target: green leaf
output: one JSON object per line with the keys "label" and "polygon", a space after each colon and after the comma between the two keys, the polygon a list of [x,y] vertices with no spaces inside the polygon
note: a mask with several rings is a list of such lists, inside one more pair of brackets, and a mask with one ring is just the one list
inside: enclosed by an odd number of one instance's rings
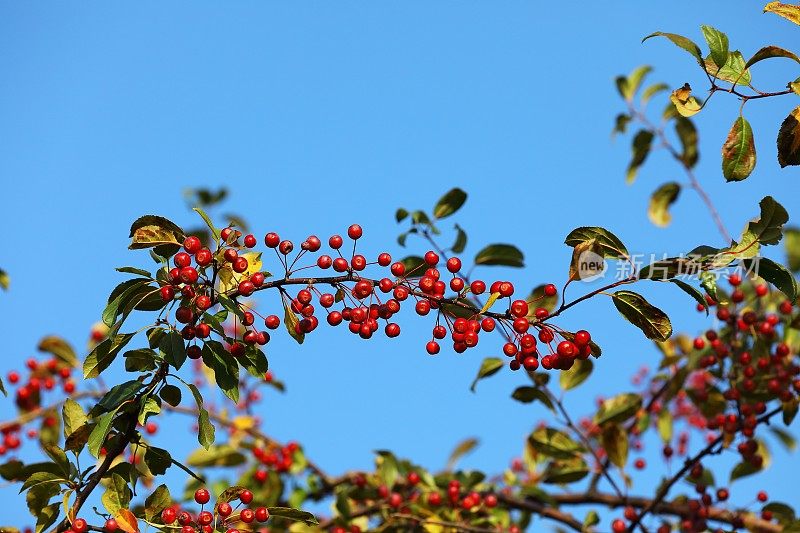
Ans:
{"label": "green leaf", "polygon": [[685,282],[681,280],[677,279],[670,279],[669,281],[677,286],[682,290],[693,298],[694,298],[696,302],[702,305],[706,311],[707,316],[708,314],[708,305],[703,295],[699,290]]}
{"label": "green leaf", "polygon": [[617,80],[618,89],[622,97],[627,101],[631,101],[640,87],[643,80],[653,69],[648,64],[635,68],[628,77],[620,76]]}
{"label": "green leaf", "polygon": [[655,36],[662,36],[667,38],[674,44],[690,53],[698,62],[702,62],[702,54],[700,48],[691,40],[683,36],[677,34],[661,32],[655,32],[645,37],[642,41],[643,42]]}
{"label": "green leaf", "polygon": [[769,12],[774,13],[796,24],[800,25],[800,6],[787,4],[776,1],[771,1],[764,8],[764,12]]}
{"label": "green leaf", "polygon": [[702,104],[697,98],[691,95],[691,86],[687,83],[680,88],[674,90],[670,96],[670,100],[675,107],[675,108],[682,117],[690,117],[702,110]]}
{"label": "green leaf", "polygon": [[782,429],[777,427],[771,426],[770,430],[775,436],[783,445],[787,451],[792,452],[796,449],[797,445],[797,441],[793,435]]}
{"label": "green leaf", "polygon": [[198,388],[193,384],[182,381],[193,395],[198,409],[198,441],[205,449],[209,449],[213,444],[215,440],[215,426],[211,423],[208,411],[203,407],[204,403]]}
{"label": "green leaf", "polygon": [[451,249],[452,252],[458,254],[462,253],[466,247],[467,243],[467,235],[465,231],[456,223],[455,228],[457,232],[457,236],[455,241]]}
{"label": "green leaf", "polygon": [[239,401],[239,371],[238,364],[234,357],[217,341],[211,341],[207,340],[204,344],[202,351],[202,359],[204,364],[213,370],[215,378],[217,384],[226,396],[236,403]]}
{"label": "green leaf", "polygon": [[511,396],[513,399],[522,403],[531,403],[537,400],[543,403],[552,411],[554,411],[554,407],[552,402],[545,392],[538,388],[529,386],[520,386],[514,390]]}
{"label": "green leaf", "polygon": [[788,58],[800,63],[800,58],[792,52],[777,46],[770,45],[760,48],[747,62],[744,68],[748,68],[756,63],[766,59],[781,57]]}
{"label": "green leaf", "polygon": [[124,267],[117,267],[115,270],[119,272],[124,273],[134,274],[145,277],[150,278],[151,274],[149,271],[135,267],[129,266]]}
{"label": "green leaf", "polygon": [[710,56],[705,59],[705,64],[708,74],[715,78],[735,84],[740,82],[745,85],[749,85],[751,81],[751,75],[745,65],[745,61],[741,52],[737,50],[729,53],[728,58],[724,66],[720,68],[715,65],[713,60]]}
{"label": "green leaf", "polygon": [[145,519],[151,523],[155,518],[160,516],[161,512],[172,504],[172,498],[166,485],[162,484],[155,491],[149,495],[145,501]]}
{"label": "green leaf", "polygon": [[209,216],[205,212],[204,210],[199,207],[194,207],[193,210],[199,214],[206,224],[211,232],[214,239],[218,241],[220,238],[220,233],[214,225]]}
{"label": "green leaf", "polygon": [[739,462],[733,469],[730,474],[730,482],[734,481],[734,480],[749,476],[756,473],[760,471],[761,469],[755,467],[749,462]]}
{"label": "green leaf", "polygon": [[682,146],[681,160],[687,167],[692,168],[695,166],[699,158],[698,145],[698,137],[697,130],[692,120],[684,117],[677,117],[675,121],[675,129]]}
{"label": "green leaf", "polygon": [[600,518],[596,511],[590,510],[584,519],[583,524],[583,530],[590,531],[592,527],[596,525],[600,522]]}
{"label": "green leaf", "polygon": [[603,427],[601,434],[601,442],[611,463],[623,470],[627,462],[628,454],[628,437],[626,432],[617,424],[608,424]]}
{"label": "green leaf", "polygon": [[182,229],[178,226],[166,218],[154,215],[146,215],[134,221],[131,227],[129,236],[132,240],[129,249],[140,249],[168,245],[179,246],[183,241],[185,237]]}
{"label": "green leaf", "polygon": [[755,146],[752,129],[749,123],[743,116],[739,116],[734,123],[722,148],[722,163],[723,175],[728,182],[744,180],[751,174],[756,164],[756,157]]}
{"label": "green leaf", "polygon": [[578,227],[570,232],[565,239],[565,244],[573,248],[582,242],[590,241],[594,239],[600,247],[605,258],[622,259],[626,259],[629,255],[627,250],[623,243],[613,234],[609,231],[601,227]]}
{"label": "green leaf", "polygon": [[773,245],[778,243],[782,237],[782,230],[783,226],[788,220],[788,214],[784,207],[776,201],[770,195],[762,199],[759,204],[760,208],[760,217],[757,221],[753,221],[749,223],[745,232],[751,234],[760,243],[764,245]]}
{"label": "green leaf", "polygon": [[621,423],[635,415],[642,406],[642,397],[634,393],[623,393],[603,401],[594,418],[596,424],[601,425],[611,422]]}
{"label": "green leaf", "polygon": [[673,432],[673,419],[671,413],[668,408],[662,408],[658,415],[657,424],[658,432],[661,438],[665,443],[669,443],[671,441]]}
{"label": "green leaf", "polygon": [[284,519],[302,522],[308,525],[315,525],[319,523],[312,513],[288,507],[268,507],[269,515],[275,517],[279,517]]}
{"label": "green leaf", "polygon": [[168,384],[165,384],[159,392],[159,396],[166,402],[170,405],[174,407],[178,406],[181,402],[182,396],[180,389],[176,386]]}
{"label": "green leaf", "polygon": [[778,156],[778,161],[781,167],[800,165],[800,105],[789,114],[783,122],[780,128],[777,140]]}
{"label": "green leaf", "polygon": [[668,182],[658,188],[651,197],[648,209],[648,216],[652,223],[660,227],[666,227],[670,222],[672,217],[668,210],[671,205],[676,201],[680,193],[681,187],[677,182]]}
{"label": "green leaf", "polygon": [[156,360],[157,360],[157,356],[156,352],[148,348],[141,348],[143,349],[138,349],[126,351],[123,355],[125,362],[125,369],[129,372],[141,372],[153,370],[157,367]]}
{"label": "green leaf", "polygon": [[795,521],[796,519],[795,513],[793,508],[785,503],[772,501],[763,507],[761,511],[767,511],[773,514],[773,517],[779,521],[782,525],[787,526]]}
{"label": "green leaf", "polygon": [[758,257],[753,259],[746,259],[742,261],[747,271],[756,274],[772,284],[785,294],[789,300],[793,302],[797,300],[798,292],[797,281],[793,274],[785,267],[765,257]]}
{"label": "green leaf", "polygon": [[627,130],[627,126],[632,122],[632,118],[629,114],[621,113],[616,116],[613,130],[612,131],[612,138],[617,134],[624,134]]}
{"label": "green leaf", "polygon": [[406,209],[402,208],[398,208],[395,215],[396,220],[398,223],[402,221],[406,218],[408,217],[409,213]]}
{"label": "green leaf", "polygon": [[524,268],[524,257],[521,251],[515,246],[508,244],[492,244],[482,249],[476,256],[474,262],[475,265],[495,265]]}
{"label": "green leaf", "polygon": [[79,364],[78,359],[73,349],[69,343],[60,337],[52,336],[47,336],[42,339],[37,347],[39,351],[50,353],[62,362],[73,368],[77,368]]}
{"label": "green leaf", "polygon": [[102,320],[104,324],[110,327],[115,323],[117,317],[121,313],[120,308],[126,307],[132,300],[137,299],[140,301],[150,290],[149,288],[150,279],[137,278],[132,280],[128,280],[117,286],[111,295],[113,299],[111,297],[102,314]]}
{"label": "green leaf", "polygon": [[160,448],[149,446],[146,451],[144,457],[145,464],[153,475],[163,475],[172,464],[172,459],[170,453],[166,450]]}
{"label": "green leaf", "polygon": [[57,502],[58,503],[51,504],[41,509],[40,513],[38,513],[36,526],[35,527],[35,533],[41,533],[54,524],[58,517],[59,517],[61,504]]}
{"label": "green leaf", "polygon": [[619,312],[630,322],[642,330],[646,337],[653,340],[664,341],[672,335],[672,326],[666,314],[658,308],[650,304],[640,295],[631,291],[622,290],[615,292],[612,296],[613,303]]}
{"label": "green leaf", "polygon": [[116,410],[123,403],[135,397],[136,395],[145,385],[139,380],[131,380],[124,383],[112,387],[102,398],[98,403],[98,407],[105,411],[109,411]]}
{"label": "green leaf", "polygon": [[436,204],[433,211],[433,216],[438,219],[441,219],[449,216],[453,214],[461,208],[467,199],[467,193],[459,188],[453,188],[440,198]]}
{"label": "green leaf", "polygon": [[130,490],[124,478],[120,475],[115,473],[111,477],[110,481],[106,486],[106,490],[102,496],[101,501],[108,512],[112,515],[116,515],[120,509],[128,509],[130,502]]}
{"label": "green leaf", "polygon": [[121,349],[133,338],[135,334],[120,334],[104,340],[95,347],[86,358],[83,365],[84,375],[84,379],[94,378],[100,375],[113,361]]}
{"label": "green leaf", "polygon": [[176,330],[170,330],[167,334],[162,337],[159,343],[159,348],[164,352],[166,361],[177,370],[181,368],[187,357],[185,342],[180,332]]}
{"label": "green leaf", "polygon": [[543,482],[553,484],[565,484],[577,482],[587,476],[589,472],[588,466],[583,458],[577,457],[567,461],[554,461],[548,464],[543,476]]}
{"label": "green leaf", "polygon": [[576,359],[572,367],[568,370],[561,370],[559,379],[560,385],[563,390],[570,390],[580,385],[591,375],[593,368],[593,362],[589,359]]}
{"label": "green leaf", "polygon": [[642,106],[646,105],[652,97],[661,92],[668,90],[669,86],[665,83],[657,83],[648,87],[642,92],[641,101]]}
{"label": "green leaf", "polygon": [[201,448],[193,451],[186,460],[186,465],[194,467],[209,467],[232,466],[237,466],[245,463],[246,459],[244,455],[236,449],[229,445],[223,444],[224,445],[212,446],[208,450]]}
{"label": "green leaf", "polygon": [[141,404],[139,411],[137,420],[140,425],[144,426],[150,416],[157,415],[161,412],[161,404],[159,399],[154,396],[147,396]]}
{"label": "green leaf", "polygon": [[707,43],[709,46],[712,57],[716,66],[720,67],[724,66],[728,59],[728,51],[729,41],[727,35],[711,26],[701,25],[701,30]]}
{"label": "green leaf", "polygon": [[477,447],[479,443],[478,439],[474,438],[468,438],[459,443],[452,451],[447,461],[446,470],[452,470],[460,458],[467,454]]}
{"label": "green leaf", "polygon": [[103,446],[117,412],[116,408],[115,410],[104,414],[100,416],[88,439],[89,452],[95,457],[99,457],[99,451]]}
{"label": "green leaf", "polygon": [[284,307],[285,313],[284,320],[284,324],[291,337],[295,339],[300,344],[304,343],[305,334],[298,329],[299,323],[297,316],[291,309],[289,305],[288,306],[284,300]]}
{"label": "green leaf", "polygon": [[8,290],[10,285],[10,278],[6,271],[2,269],[0,269],[0,287],[4,290]]}
{"label": "green leaf", "polygon": [[632,141],[632,157],[627,169],[626,176],[626,182],[630,184],[634,182],[639,169],[644,163],[649,155],[652,144],[655,135],[649,130],[642,129],[637,132]]}
{"label": "green leaf", "polygon": [[794,272],[800,271],[800,229],[796,228],[787,228],[785,232],[786,238],[784,242],[785,249],[787,256],[787,263],[790,269]]}
{"label": "green leaf", "polygon": [[573,440],[570,436],[563,432],[549,427],[540,427],[530,434],[528,441],[532,448],[539,453],[550,457],[559,458],[571,458],[586,451],[584,447],[579,443]]}
{"label": "green leaf", "polygon": [[3,395],[7,397],[7,393],[6,389],[2,380],[2,378],[0,378],[0,393],[1,391]]}
{"label": "green leaf", "polygon": [[495,374],[504,366],[503,360],[499,358],[491,358],[485,358],[482,363],[477,375],[471,385],[470,390],[474,393],[478,381]]}

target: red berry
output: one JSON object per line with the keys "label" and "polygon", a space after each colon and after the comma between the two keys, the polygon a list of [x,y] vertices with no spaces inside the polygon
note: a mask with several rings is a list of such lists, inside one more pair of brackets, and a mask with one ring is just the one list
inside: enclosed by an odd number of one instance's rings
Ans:
{"label": "red berry", "polygon": [[245,489],[239,494],[239,498],[242,503],[246,504],[246,505],[251,503],[253,499],[253,493],[249,490]]}
{"label": "red berry", "polygon": [[270,329],[277,329],[280,325],[280,319],[278,316],[274,315],[270,315],[265,318],[265,326]]}
{"label": "red berry", "polygon": [[232,508],[230,504],[226,502],[219,502],[217,505],[217,511],[220,516],[225,517],[230,516],[232,512]]}
{"label": "red berry", "polygon": [[766,285],[762,284],[757,286],[756,285],[755,292],[758,297],[762,297],[766,296],[768,292],[768,288]]}
{"label": "red berry", "polygon": [[486,291],[486,286],[484,282],[480,280],[476,280],[471,283],[470,288],[472,293],[478,295],[482,294]]}
{"label": "red berry", "polygon": [[615,519],[612,523],[612,529],[613,533],[623,533],[626,531],[627,527],[625,522],[621,519]]}
{"label": "red berry", "polygon": [[195,236],[188,236],[184,241],[183,246],[185,251],[191,254],[194,254],[202,248],[202,244],[199,238]]}
{"label": "red berry", "polygon": [[264,507],[261,507],[257,508],[255,513],[255,517],[258,522],[266,522],[269,518],[269,514],[268,510]]}
{"label": "red berry", "polygon": [[199,266],[207,266],[212,262],[213,258],[213,254],[207,248],[203,248],[195,253],[195,260]]}
{"label": "red berry", "polygon": [[105,531],[111,533],[115,532],[118,528],[118,524],[116,520],[114,518],[110,518],[105,522],[104,527]]}
{"label": "red berry", "polygon": [[334,235],[329,238],[329,246],[333,249],[340,249],[343,244],[343,238],[339,235]]}
{"label": "red berry", "polygon": [[545,295],[545,296],[552,297],[556,295],[558,291],[557,290],[556,286],[552,284],[547,284],[546,286],[545,284],[543,291]]}
{"label": "red berry", "polygon": [[378,257],[377,261],[380,266],[385,267],[390,265],[391,261],[391,255],[387,253],[381,253]]}
{"label": "red berry", "polygon": [[72,530],[76,533],[85,533],[88,529],[88,525],[85,519],[80,518],[76,518],[71,525]]}
{"label": "red berry", "polygon": [[439,261],[439,257],[436,253],[432,251],[427,251],[424,257],[424,262],[430,266],[435,266],[437,265]]}
{"label": "red berry", "polygon": [[255,518],[255,513],[252,509],[244,508],[240,513],[239,517],[241,521],[248,524],[253,522]]}
{"label": "red berry", "polygon": [[280,242],[280,238],[278,234],[273,232],[270,232],[265,235],[264,241],[266,246],[270,248],[276,248]]}
{"label": "red berry", "polygon": [[757,497],[758,501],[763,503],[767,501],[768,500],[768,496],[766,492],[764,491],[760,491],[757,493]]}
{"label": "red berry", "polygon": [[362,236],[363,232],[361,227],[357,224],[353,224],[348,228],[347,233],[350,238],[354,240],[358,239]]}
{"label": "red berry", "polygon": [[580,330],[575,333],[574,343],[580,346],[584,346],[588,345],[591,341],[591,336],[588,331],[584,330]]}
{"label": "red berry", "polygon": [[175,292],[173,287],[169,285],[165,285],[160,288],[160,295],[162,300],[166,302],[173,300],[174,296],[175,296]]}
{"label": "red berry", "polygon": [[249,248],[253,248],[257,244],[257,240],[255,236],[251,234],[249,234],[245,236],[243,241],[245,246]]}
{"label": "red berry", "polygon": [[171,525],[175,522],[177,515],[175,509],[170,507],[163,510],[161,514],[161,518],[163,523],[167,525]]}
{"label": "red berry", "polygon": [[439,344],[434,341],[429,341],[426,345],[426,351],[431,355],[439,354],[440,348]]}
{"label": "red berry", "polygon": [[456,273],[460,271],[462,264],[460,259],[456,257],[452,257],[448,259],[446,264],[448,271],[452,273]]}
{"label": "red berry", "polygon": [[400,328],[398,324],[394,323],[390,323],[385,326],[385,332],[388,337],[392,338],[397,337],[400,333]]}
{"label": "red berry", "polygon": [[197,489],[194,495],[194,498],[197,503],[203,505],[210,501],[210,494],[208,490],[204,488],[200,488],[202,489]]}

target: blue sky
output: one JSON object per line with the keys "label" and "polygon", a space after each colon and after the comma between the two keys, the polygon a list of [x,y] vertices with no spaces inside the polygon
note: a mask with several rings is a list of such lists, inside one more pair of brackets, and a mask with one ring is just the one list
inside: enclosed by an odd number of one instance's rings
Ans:
{"label": "blue sky", "polygon": [[[656,66],[651,79],[677,86],[689,81],[701,95],[704,81],[688,55],[665,40],[639,41],[654,30],[681,32],[701,42],[700,23],[718,26],[747,57],[764,44],[796,46],[798,27],[761,11],[759,2],[697,3],[592,2],[568,9],[544,2],[335,2],[280,3],[244,2],[37,3],[4,1],[0,3],[0,175],[3,196],[0,220],[7,237],[0,264],[12,277],[11,291],[0,294],[0,323],[5,334],[2,375],[32,354],[41,335],[59,333],[81,348],[112,287],[122,279],[113,267],[149,263],[146,254],[126,250],[128,225],[139,215],[156,212],[187,226],[196,224],[180,197],[184,188],[228,186],[232,193],[226,209],[242,214],[260,234],[272,230],[294,239],[342,232],[354,221],[365,227],[364,248],[372,254],[385,250],[399,256],[393,212],[397,207],[428,208],[449,188],[459,185],[471,194],[465,208],[452,218],[469,232],[468,257],[490,242],[515,242],[527,255],[524,271],[485,270],[482,275],[511,279],[524,291],[539,283],[564,280],[570,255],[562,240],[573,227],[596,224],[613,230],[634,252],[679,253],[702,243],[722,244],[698,197],[685,190],[674,210],[674,223],[667,229],[654,228],[644,215],[650,193],[665,180],[686,181],[664,154],[655,155],[632,187],[623,183],[630,151],[628,138],[609,139],[613,118],[622,107],[612,78],[644,63]],[[525,436],[546,411],[513,402],[508,396],[525,376],[505,372],[467,391],[481,357],[499,351],[488,338],[480,349],[458,356],[447,350],[434,359],[423,353],[428,322],[406,314],[400,339],[363,342],[339,331],[322,330],[301,347],[279,334],[268,350],[272,370],[289,385],[287,395],[268,394],[260,413],[276,438],[300,440],[314,460],[335,473],[371,465],[374,449],[389,448],[431,468],[442,467],[454,443],[477,435],[483,444],[462,464],[498,472],[519,452]],[[697,172],[734,235],[758,210],[758,199],[771,193],[793,213],[800,207],[796,168],[779,170],[773,141],[780,123],[798,100],[751,101],[744,110],[755,131],[760,164],[746,183],[724,184],[718,152],[739,103],[720,94],[698,118],[702,157]],[[641,366],[658,364],[658,353],[602,299],[578,307],[560,323],[569,328],[590,327],[605,353],[590,381],[566,400],[575,412],[589,412],[595,396],[628,387],[628,377]],[[646,294],[674,317],[675,326],[693,334],[708,326],[691,311],[692,303],[670,287],[651,287]],[[777,59],[753,70],[757,87],[778,90],[800,74],[797,64]],[[774,470],[755,482],[743,481],[733,500],[749,502],[757,487],[768,486],[777,498],[792,501],[791,485]],[[189,450],[181,427],[159,436],[164,447]],[[655,469],[638,477],[633,491],[644,493],[658,482]],[[4,512],[4,521],[23,525],[29,518],[22,507]],[[0,408],[4,420],[13,412],[8,400]]]}

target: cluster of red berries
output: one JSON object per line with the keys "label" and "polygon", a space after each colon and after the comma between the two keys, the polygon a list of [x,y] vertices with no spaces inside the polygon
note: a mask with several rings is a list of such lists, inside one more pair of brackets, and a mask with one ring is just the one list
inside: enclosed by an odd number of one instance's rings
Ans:
{"label": "cluster of red berries", "polygon": [[[513,359],[510,364],[511,369],[569,369],[577,358],[587,358],[592,352],[590,333],[583,330],[574,335],[562,332],[543,322],[551,315],[545,307],[530,308],[536,300],[513,299],[514,285],[507,281],[495,281],[488,286],[493,301],[508,300],[507,308],[503,312],[479,311],[478,297],[487,292],[487,283],[481,280],[469,281],[460,275],[462,264],[458,257],[448,258],[440,269],[440,255],[428,250],[420,264],[410,267],[384,251],[372,262],[356,252],[356,241],[364,235],[361,227],[355,224],[348,228],[347,235],[353,242],[352,253],[346,256],[341,253],[345,240],[339,235],[332,235],[327,242],[337,257],[325,254],[318,256],[313,264],[295,268],[300,257],[318,252],[322,246],[321,239],[312,235],[302,242],[295,258],[288,257],[295,248],[291,240],[283,240],[273,231],[264,236],[265,245],[274,250],[286,273],[284,279],[269,283],[264,272],[250,272],[252,265],[239,251],[252,248],[258,243],[255,236],[226,227],[221,233],[222,244],[216,252],[202,246],[195,235],[185,238],[183,250],[172,258],[175,267],[169,271],[168,280],[160,289],[162,299],[169,302],[181,299],[174,316],[183,326],[181,332],[185,340],[205,339],[216,332],[203,315],[220,301],[213,285],[221,269],[229,269],[239,276],[237,288],[227,291],[227,297],[249,296],[259,289],[276,287],[281,291],[285,303],[298,319],[287,325],[295,335],[309,334],[319,326],[316,304],[326,313],[325,321],[333,327],[347,322],[349,332],[369,340],[381,327],[386,337],[398,337],[401,327],[391,320],[407,300],[413,302],[415,312],[422,317],[436,311],[436,322],[425,350],[432,355],[439,353],[441,340],[450,336],[454,352],[461,353],[478,345],[480,333],[498,330],[508,339],[502,351]],[[239,321],[243,329],[228,346],[231,354],[238,357],[245,353],[247,345],[264,345],[271,339],[268,331],[279,327],[282,321],[275,313],[264,317],[237,301]],[[291,279],[291,274],[312,267],[323,270],[332,269],[342,276]],[[392,276],[378,279],[363,277],[361,273],[369,264],[387,268]],[[186,350],[191,359],[201,358],[201,347],[193,343]],[[555,285],[545,285],[542,298],[552,298],[558,294]],[[286,287],[293,284],[307,285],[291,297]],[[549,352],[540,358],[537,342],[546,344]],[[259,330],[255,325],[257,315],[263,320],[266,330]],[[332,292],[319,291],[317,285],[331,285]],[[564,338],[554,346],[557,336]],[[338,302],[342,308],[333,309]]]}
{"label": "cluster of red berries", "polygon": [[41,391],[53,391],[60,382],[64,394],[72,394],[75,390],[75,383],[71,378],[72,368],[55,358],[40,362],[33,358],[26,360],[26,367],[30,371],[24,384],[20,372],[10,371],[7,376],[8,383],[18,387],[16,395],[16,404],[23,411],[30,411],[37,408],[41,405]]}
{"label": "cluster of red berries", "polygon": [[[23,378],[19,371],[11,370],[6,377],[8,383],[17,388],[15,395],[15,403],[21,412],[29,412],[39,408],[42,404],[42,396],[45,392],[55,390],[59,383],[64,393],[71,394],[75,392],[75,383],[71,377],[72,368],[55,358],[40,362],[32,357],[26,361],[27,375]],[[0,457],[8,452],[20,448],[22,441],[20,434],[23,430],[22,425],[18,423],[4,425],[0,428],[3,438],[0,444]],[[58,420],[54,417],[49,415],[42,418],[42,426],[47,427],[57,426]],[[38,430],[30,428],[26,432],[27,437],[33,439],[38,437]]]}
{"label": "cluster of red berries", "polygon": [[[297,461],[297,453],[300,449],[299,443],[293,442],[289,442],[284,446],[273,449],[265,449],[258,447],[253,448],[252,452],[255,459],[267,467],[273,469],[279,473],[287,473]],[[253,474],[255,481],[261,484],[267,481],[268,471],[261,469],[257,469]]]}
{"label": "cluster of red berries", "polygon": [[237,499],[241,502],[235,508],[229,501],[218,501],[213,512],[202,508],[211,501],[210,492],[204,488],[196,490],[194,497],[195,502],[200,505],[202,510],[195,515],[187,511],[183,511],[174,506],[164,509],[161,514],[161,522],[168,526],[178,523],[181,533],[212,533],[220,529],[228,533],[238,533],[238,529],[229,526],[235,523],[249,524],[266,522],[270,516],[268,509],[264,507],[258,507],[254,509],[249,507],[239,508],[240,504],[249,505],[253,500],[253,493],[246,489],[238,491]]}
{"label": "cluster of red berries", "polygon": [[[412,470],[390,487],[384,484],[371,484],[366,475],[359,473],[352,477],[351,482],[357,490],[351,493],[349,497],[367,504],[375,504],[384,505],[394,512],[409,513],[411,506],[425,505],[431,508],[447,507],[474,518],[484,515],[498,505],[498,496],[492,493],[482,494],[474,490],[467,490],[458,479],[449,480],[445,491],[420,486],[422,479],[419,473]],[[330,531],[338,533],[358,533],[362,530],[358,526],[352,525],[347,529],[342,525],[335,525]]]}

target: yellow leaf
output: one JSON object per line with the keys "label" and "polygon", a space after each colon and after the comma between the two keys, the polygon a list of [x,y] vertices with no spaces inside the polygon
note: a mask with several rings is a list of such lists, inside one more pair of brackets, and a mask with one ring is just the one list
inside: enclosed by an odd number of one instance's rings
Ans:
{"label": "yellow leaf", "polygon": [[245,430],[252,429],[255,425],[255,421],[253,417],[247,416],[239,416],[233,419],[233,423],[234,427],[238,430]]}
{"label": "yellow leaf", "polygon": [[702,106],[696,98],[691,95],[691,88],[688,83],[673,92],[670,97],[671,102],[674,104],[679,114],[685,117],[690,117],[699,112],[702,108]]}
{"label": "yellow leaf", "polygon": [[230,263],[225,263],[223,267],[219,270],[219,291],[224,293],[237,288],[239,283],[254,273],[261,271],[262,265],[261,252],[250,252],[238,255],[248,260],[248,268],[244,273],[240,274],[233,271]]}
{"label": "yellow leaf", "polygon": [[484,305],[480,312],[480,314],[482,314],[489,310],[493,305],[500,297],[501,296],[499,292],[496,292],[491,294],[491,295],[487,301]]}
{"label": "yellow leaf", "polygon": [[118,524],[119,528],[128,533],[139,533],[138,521],[133,513],[129,509],[121,508],[115,514],[115,518]]}
{"label": "yellow leaf", "polygon": [[769,12],[774,13],[796,24],[800,25],[800,5],[794,5],[786,4],[776,1],[768,3],[764,8],[764,12]]}

